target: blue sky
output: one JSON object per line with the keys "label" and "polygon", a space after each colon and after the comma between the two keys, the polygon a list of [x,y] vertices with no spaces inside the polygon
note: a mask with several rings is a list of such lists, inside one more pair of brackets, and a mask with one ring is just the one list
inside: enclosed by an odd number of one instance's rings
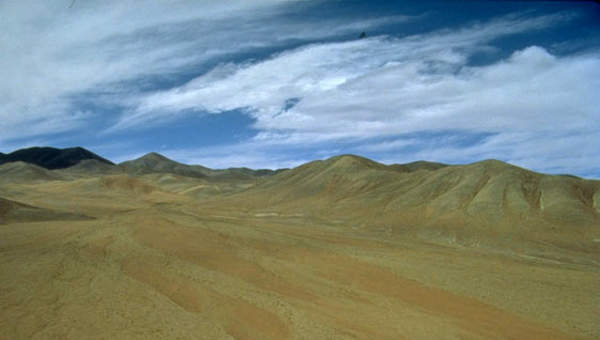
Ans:
{"label": "blue sky", "polygon": [[[75,1],[57,1],[5,1],[0,3],[0,74],[0,153],[38,144],[60,147],[83,146],[118,163],[155,151],[182,162],[220,168],[240,165],[255,168],[289,167],[343,153],[359,154],[384,163],[403,163],[421,159],[449,163],[466,163],[493,158],[546,173],[568,173],[600,179],[600,5],[593,2],[499,2],[319,1],[262,0],[256,1]],[[363,30],[367,38],[358,39]]]}

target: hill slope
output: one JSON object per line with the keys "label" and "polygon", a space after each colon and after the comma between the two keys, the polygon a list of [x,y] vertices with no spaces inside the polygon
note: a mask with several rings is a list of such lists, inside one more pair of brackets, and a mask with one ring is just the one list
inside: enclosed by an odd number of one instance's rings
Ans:
{"label": "hill slope", "polygon": [[62,175],[33,164],[18,161],[16,162],[12,162],[0,165],[0,183],[34,183],[38,181],[57,180],[63,179]]}
{"label": "hill slope", "polygon": [[92,159],[108,164],[113,164],[113,163],[83,148],[79,147],[60,149],[49,147],[33,147],[31,148],[23,149],[12,152],[12,153],[0,156],[0,164],[19,161],[34,164],[47,169],[60,169],[67,168],[76,164],[83,160]]}
{"label": "hill slope", "polygon": [[123,169],[121,167],[111,164],[99,161],[95,159],[85,159],[74,165],[68,168],[53,171],[53,172],[62,174],[66,176],[73,177],[85,177],[103,175],[108,175],[119,174],[123,173]]}
{"label": "hill slope", "polygon": [[40,221],[63,220],[80,220],[91,219],[88,217],[83,215],[56,211],[36,207],[11,200],[5,199],[0,197],[0,224],[3,224],[13,222],[31,222]]}
{"label": "hill slope", "polygon": [[411,233],[428,239],[467,244],[494,244],[510,245],[512,241],[545,242],[579,247],[599,247],[593,240],[600,239],[600,181],[540,174],[495,160],[488,160],[467,165],[443,166],[433,170],[400,172],[397,165],[387,166],[358,156],[344,155],[321,161],[311,162],[275,176],[253,188],[229,198],[230,203],[259,211],[276,211],[288,214],[306,214],[320,216],[329,220],[340,220],[356,227],[393,234]]}

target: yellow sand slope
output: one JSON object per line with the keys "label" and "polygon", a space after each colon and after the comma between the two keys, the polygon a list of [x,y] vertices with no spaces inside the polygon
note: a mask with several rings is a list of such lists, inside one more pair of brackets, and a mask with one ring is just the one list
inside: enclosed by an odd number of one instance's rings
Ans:
{"label": "yellow sand slope", "polygon": [[42,171],[42,177],[0,182],[0,277],[0,338],[13,339],[174,339],[600,339],[600,239],[598,217],[599,181],[543,175],[493,160],[462,166],[418,166],[404,167],[388,166],[358,157],[348,155],[311,163],[258,180],[194,178],[169,173],[64,175],[55,177]]}

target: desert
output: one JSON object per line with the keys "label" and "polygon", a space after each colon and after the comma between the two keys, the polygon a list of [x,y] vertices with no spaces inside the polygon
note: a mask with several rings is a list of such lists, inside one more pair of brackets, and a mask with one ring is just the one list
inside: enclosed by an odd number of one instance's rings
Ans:
{"label": "desert", "polygon": [[0,340],[108,339],[339,340],[519,340],[600,339],[600,1],[217,0],[102,0],[0,1]]}
{"label": "desert", "polygon": [[405,339],[590,339],[599,337],[600,231],[599,227],[600,181],[540,174],[497,161],[489,160],[466,165],[435,165],[425,162],[406,165],[385,165],[351,154],[311,162],[292,169],[258,174],[250,170],[213,170],[177,163],[155,153],[118,165],[87,159],[75,166],[51,170],[27,162],[9,162],[1,165],[0,247],[2,336],[7,339],[93,338],[314,339],[318,338]]}

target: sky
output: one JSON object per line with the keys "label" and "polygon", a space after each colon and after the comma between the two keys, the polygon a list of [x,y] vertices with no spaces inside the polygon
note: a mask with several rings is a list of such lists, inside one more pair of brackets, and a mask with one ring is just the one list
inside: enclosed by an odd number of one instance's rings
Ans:
{"label": "sky", "polygon": [[219,1],[165,0],[161,1],[93,0],[8,0],[0,2],[0,153],[31,146],[84,147],[117,163],[155,151],[180,162],[213,167],[284,168],[340,154],[358,154],[386,164],[426,160],[459,165],[493,158],[540,172],[600,178],[600,5],[594,2],[356,1],[293,1],[289,0]]}

